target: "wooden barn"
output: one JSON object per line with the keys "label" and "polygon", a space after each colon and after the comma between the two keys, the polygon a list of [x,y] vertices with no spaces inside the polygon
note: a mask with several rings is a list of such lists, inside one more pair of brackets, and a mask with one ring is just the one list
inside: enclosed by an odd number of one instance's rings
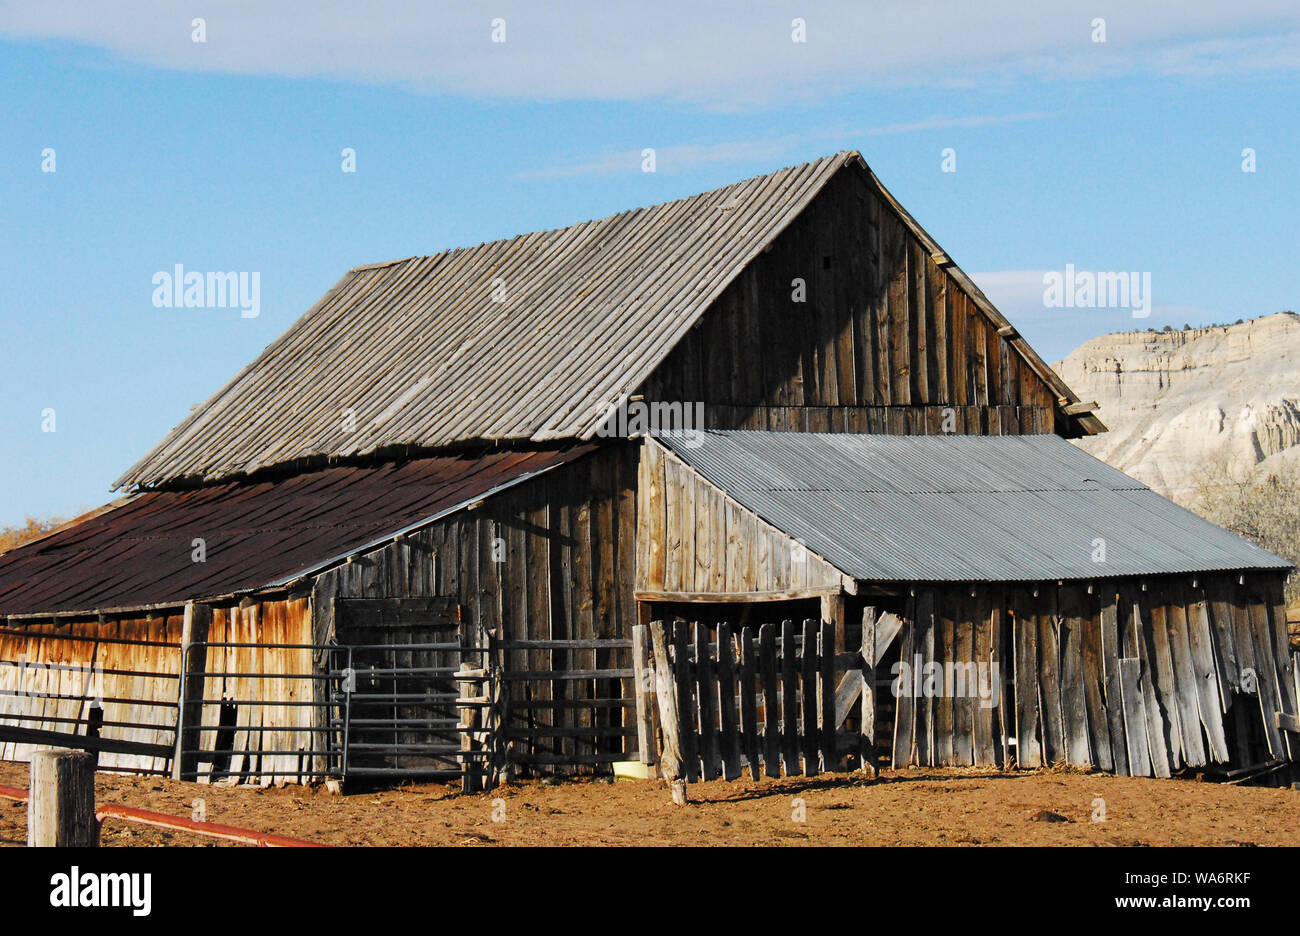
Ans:
{"label": "wooden barn", "polygon": [[1063,761],[1121,773],[1168,776],[1189,768],[1236,778],[1287,773],[1298,750],[1296,668],[1287,644],[1281,585],[1289,563],[1190,514],[1066,441],[1106,429],[851,151],[676,201],[566,228],[350,270],[315,306],[118,480],[123,500],[0,558],[0,758],[24,760],[37,745],[84,746],[107,768],[241,782],[593,772],[672,759],[683,777],[791,772],[881,764],[1042,766]]}

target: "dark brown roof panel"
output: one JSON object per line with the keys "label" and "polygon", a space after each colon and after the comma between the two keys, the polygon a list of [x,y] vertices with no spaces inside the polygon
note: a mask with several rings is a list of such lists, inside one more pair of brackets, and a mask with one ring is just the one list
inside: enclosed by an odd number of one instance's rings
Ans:
{"label": "dark brown roof panel", "polygon": [[[166,604],[236,594],[280,583],[410,527],[581,456],[595,448],[589,443],[556,449],[436,456],[369,467],[331,467],[274,481],[224,483],[187,490],[146,492],[106,512],[0,556],[0,614],[81,612]],[[205,540],[206,562],[192,562],[193,539]]]}

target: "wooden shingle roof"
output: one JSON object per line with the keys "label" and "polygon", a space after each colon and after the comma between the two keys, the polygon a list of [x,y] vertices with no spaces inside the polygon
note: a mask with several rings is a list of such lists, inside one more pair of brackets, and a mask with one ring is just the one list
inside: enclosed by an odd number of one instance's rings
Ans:
{"label": "wooden shingle roof", "polygon": [[[856,151],[840,153],[690,197],[563,228],[405,260],[354,268],[328,294],[116,482],[117,487],[147,487],[173,481],[222,479],[276,466],[484,441],[590,439],[610,409],[631,395],[739,273],[794,220],[835,174],[850,165],[876,179]],[[1022,340],[1020,353],[1069,402],[1078,400]],[[980,307],[1000,326],[1005,320],[953,264]],[[881,186],[882,193],[927,246],[938,247]]]}

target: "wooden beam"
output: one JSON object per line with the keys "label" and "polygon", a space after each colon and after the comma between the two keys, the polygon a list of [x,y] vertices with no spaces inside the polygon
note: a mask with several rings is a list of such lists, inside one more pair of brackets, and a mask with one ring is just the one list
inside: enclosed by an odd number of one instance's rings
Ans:
{"label": "wooden beam", "polygon": [[1079,402],[1065,404],[1062,408],[1063,413],[1067,415],[1078,415],[1086,413],[1091,413],[1099,408],[1099,404],[1095,401]]}
{"label": "wooden beam", "polygon": [[817,598],[840,595],[842,591],[839,585],[813,586],[793,589],[746,592],[716,592],[637,590],[634,594],[635,600],[683,603],[739,603],[777,601]]}

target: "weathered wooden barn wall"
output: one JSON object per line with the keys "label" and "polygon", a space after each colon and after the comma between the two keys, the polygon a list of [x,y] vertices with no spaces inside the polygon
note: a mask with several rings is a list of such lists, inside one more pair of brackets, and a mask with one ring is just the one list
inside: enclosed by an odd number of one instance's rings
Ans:
{"label": "weathered wooden barn wall", "polygon": [[[180,654],[181,614],[177,612],[142,615],[50,621],[38,620],[20,623],[11,618],[0,630],[0,717],[0,724],[85,735],[92,701],[82,697],[103,695],[103,720],[101,738],[169,746],[173,744]],[[99,766],[110,769],[165,771],[168,759],[107,751],[100,754]],[[32,745],[0,742],[0,760],[28,761]]]}
{"label": "weathered wooden barn wall", "polygon": [[[1136,583],[1095,583],[1091,595],[1083,583],[921,587],[909,605],[899,653],[913,671],[930,664],[960,668],[981,687],[999,686],[997,705],[982,705],[977,693],[902,693],[897,698],[893,756],[895,765],[1006,765],[1011,755],[1022,768],[1064,763],[1128,775],[1167,777],[1178,770],[1217,764],[1240,768],[1296,756],[1296,737],[1277,727],[1277,713],[1295,715],[1297,698],[1281,603],[1281,579],[1276,575],[1247,575],[1243,585],[1232,575],[1151,578],[1145,591]],[[971,672],[971,665],[998,663],[997,675]],[[1011,750],[1003,750],[1002,736],[1017,739]]]}
{"label": "weathered wooden barn wall", "polygon": [[[315,700],[315,681],[309,677],[316,672],[312,651],[273,646],[312,643],[310,598],[303,597],[214,608],[207,638],[210,644],[258,644],[254,647],[207,647],[206,661],[203,699],[225,700],[235,709],[234,730],[227,735],[210,729],[200,733],[200,749],[214,753],[221,745],[223,772],[242,781],[267,785],[276,780],[305,781],[310,773],[314,720],[312,707],[294,704]],[[209,700],[202,708],[202,727],[212,729],[219,725],[221,703]],[[215,779],[210,774],[199,779]],[[316,733],[316,746],[322,741]]]}
{"label": "weathered wooden barn wall", "polygon": [[[770,248],[739,276],[648,380],[642,390],[648,400],[704,402],[708,428],[907,434],[936,434],[943,430],[944,408],[953,408],[951,431],[978,435],[1055,432],[1055,393],[1012,347],[1013,336],[1003,335],[903,223],[860,172],[840,172]],[[806,283],[806,302],[791,300],[796,277]]]}
{"label": "weathered wooden barn wall", "polygon": [[768,524],[715,487],[652,439],[641,447],[638,482],[638,518],[636,589],[638,593],[732,594],[740,601],[747,595],[789,592],[804,594],[820,589],[839,592],[844,578],[833,566],[805,550],[791,537]]}
{"label": "weathered wooden barn wall", "polygon": [[[637,443],[612,443],[587,456],[485,499],[478,507],[455,514],[399,541],[319,576],[312,593],[317,643],[329,636],[331,624],[325,611],[333,598],[453,597],[461,606],[466,636],[492,631],[503,641],[630,639],[636,616],[633,588],[635,569]],[[511,723],[556,731],[544,744],[517,747],[516,761],[548,766],[558,762],[579,765],[594,754],[636,749],[631,679],[550,679],[545,673],[632,668],[630,646],[508,649],[507,664],[511,671],[533,670],[544,675],[509,682]],[[599,738],[600,751],[592,752],[592,738]]]}
{"label": "weathered wooden barn wall", "polygon": [[[85,696],[103,696],[101,739],[163,746],[169,756],[104,751],[99,754],[100,769],[169,773],[177,720],[183,609],[138,615],[34,621],[20,624],[11,619],[0,631],[0,724],[85,735],[92,723],[92,702]],[[237,714],[236,729],[230,739],[230,769],[245,782],[271,783],[275,772],[287,775],[300,769],[299,749],[310,748],[311,707],[267,704],[312,699],[312,652],[264,645],[310,642],[310,603],[307,597],[215,608],[207,640],[214,643],[258,643],[258,648],[208,648],[205,671],[271,674],[270,678],[209,676],[205,681],[204,699],[231,701]],[[32,745],[0,741],[0,759],[26,761]],[[202,725],[216,727],[221,704],[212,702],[202,708]],[[211,752],[218,743],[218,732],[201,732],[201,748]],[[285,753],[261,756],[246,752],[272,748]]]}

